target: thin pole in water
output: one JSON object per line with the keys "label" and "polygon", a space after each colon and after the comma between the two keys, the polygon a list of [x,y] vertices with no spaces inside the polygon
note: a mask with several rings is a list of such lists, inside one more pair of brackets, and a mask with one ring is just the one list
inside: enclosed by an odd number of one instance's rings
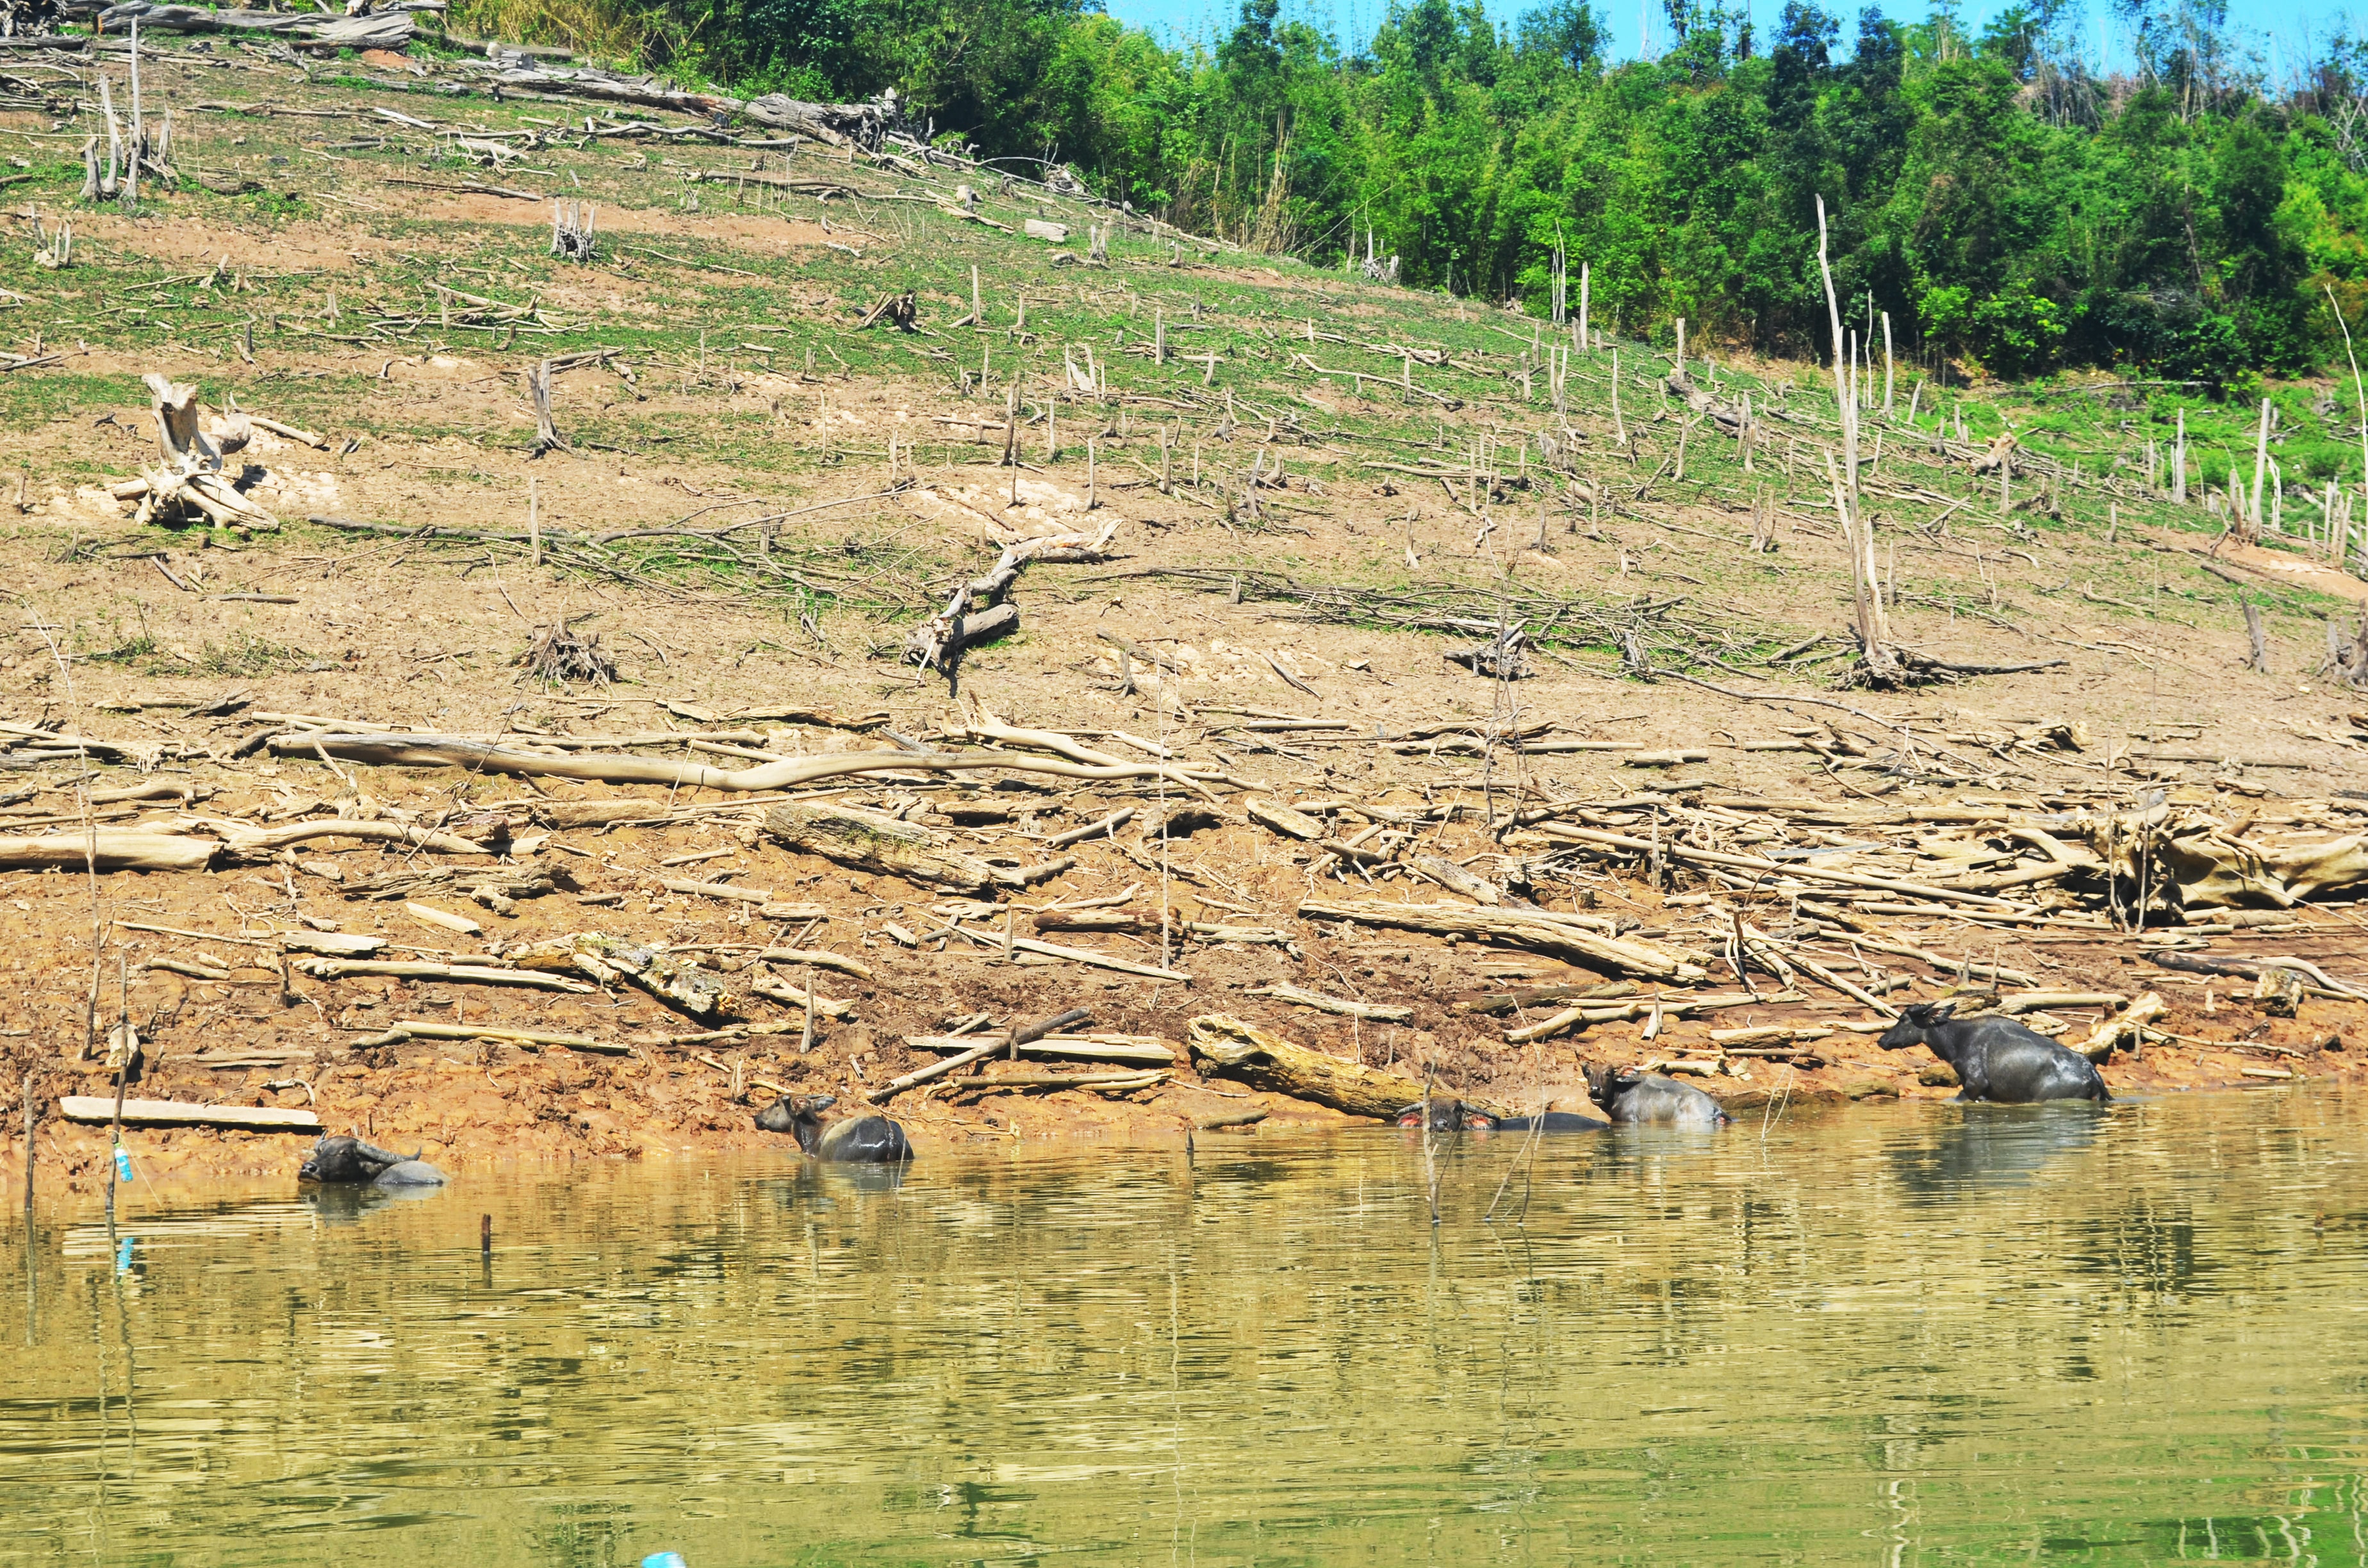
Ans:
{"label": "thin pole in water", "polygon": [[34,1171],[37,1118],[35,1096],[36,1078],[34,1070],[28,1067],[23,1076],[24,1153],[25,1163],[23,1200],[28,1241],[31,1233],[35,1190]]}

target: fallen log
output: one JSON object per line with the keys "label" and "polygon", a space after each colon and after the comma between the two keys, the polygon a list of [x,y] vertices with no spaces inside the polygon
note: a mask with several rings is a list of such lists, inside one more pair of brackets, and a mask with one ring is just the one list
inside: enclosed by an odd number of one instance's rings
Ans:
{"label": "fallen log", "polygon": [[1524,1044],[1545,1039],[1567,1029],[1608,1022],[1630,1021],[1649,1017],[1656,1012],[1672,1019],[1703,1008],[1698,1000],[1656,998],[1598,1006],[1575,1005],[1533,1025],[1506,1029],[1504,1039],[1510,1044]]}
{"label": "fallen log", "polygon": [[2084,1041],[2071,1047],[2093,1062],[2105,1062],[2115,1049],[2128,1049],[2141,1043],[2147,1024],[2166,1011],[2166,1005],[2158,993],[2147,992],[2118,1016],[2100,1022]]}
{"label": "fallen log", "polygon": [[593,932],[580,932],[506,949],[504,957],[526,970],[545,972],[544,978],[558,980],[557,971],[573,971],[603,986],[622,978],[658,999],[706,1023],[732,1006],[733,996],[718,977],[658,948],[635,944]]}
{"label": "fallen log", "polygon": [[593,994],[598,987],[563,976],[527,970],[468,965],[450,965],[427,961],[304,958],[292,960],[294,971],[313,978],[329,980],[370,976],[513,986],[580,994]]}
{"label": "fallen log", "polygon": [[191,871],[206,869],[222,846],[215,840],[182,835],[104,830],[97,832],[0,838],[0,868],[81,869],[94,861],[98,870]]}
{"label": "fallen log", "polygon": [[2032,991],[2002,998],[1991,1011],[2008,1016],[2058,1007],[2096,1007],[2119,1008],[2129,1000],[2124,993]]}
{"label": "fallen log", "polygon": [[1018,619],[1014,610],[1008,622],[996,622],[991,631],[988,624],[1002,597],[1030,562],[1088,562],[1100,560],[1118,526],[1111,519],[1096,535],[1079,532],[1030,538],[1005,546],[996,565],[985,576],[959,583],[943,609],[913,631],[904,653],[905,662],[949,673],[965,641],[977,641],[1009,631]]}
{"label": "fallen log", "polygon": [[495,1025],[441,1024],[401,1019],[388,1032],[400,1032],[411,1038],[450,1040],[484,1040],[534,1045],[554,1045],[589,1053],[629,1055],[632,1048],[623,1044],[578,1035],[506,1027]]}
{"label": "fallen log", "polygon": [[2368,993],[2337,981],[2313,962],[2290,956],[2267,956],[2221,959],[2170,949],[2149,949],[2143,956],[2155,966],[2206,975],[2221,975],[2259,979],[2264,971],[2285,971],[2306,976],[2323,994],[2352,1000],[2368,1001]]}
{"label": "fallen log", "polygon": [[850,1003],[829,998],[775,978],[759,978],[749,983],[748,987],[751,993],[812,1012],[815,1016],[838,1020],[853,1017],[853,1008]]}
{"label": "fallen log", "polygon": [[[1152,1036],[1052,1034],[1019,1044],[1018,1052],[1022,1056],[1161,1066],[1172,1065],[1177,1060],[1176,1049],[1167,1041]],[[918,1050],[958,1051],[973,1050],[980,1043],[977,1036],[907,1036],[905,1044]]]}
{"label": "fallen log", "polygon": [[1451,892],[1473,899],[1475,903],[1491,906],[1502,905],[1506,900],[1503,892],[1494,884],[1442,856],[1426,855],[1408,858],[1406,863],[1414,871]]}
{"label": "fallen log", "polygon": [[666,891],[674,893],[728,901],[766,904],[772,902],[771,890],[745,887],[728,883],[706,882],[675,878],[659,878],[659,883]]}
{"label": "fallen log", "polygon": [[1019,1049],[1070,1026],[1092,1021],[1089,1009],[1077,1008],[987,1036],[971,1049],[894,1079],[864,1096],[871,1103],[882,1103],[900,1092],[1001,1051],[1016,1058]]}
{"label": "fallen log", "polygon": [[1084,1088],[1105,1092],[1121,1092],[1156,1086],[1169,1077],[1165,1070],[1104,1074],[1036,1074],[959,1080],[950,1090],[951,1095],[970,1096],[1025,1090],[1046,1091]]}
{"label": "fallen log", "polygon": [[400,845],[448,854],[484,855],[494,853],[484,845],[457,835],[399,822],[326,819],[290,823],[263,828],[228,819],[191,818],[190,822],[220,835],[224,847],[239,855],[268,855],[298,844],[333,838]]}
{"label": "fallen log", "polygon": [[861,960],[825,949],[812,949],[778,948],[764,949],[756,956],[761,961],[782,965],[800,965],[834,970],[865,981],[875,979],[875,971]]}
{"label": "fallen log", "polygon": [[1694,983],[1707,977],[1705,968],[1650,944],[1604,937],[1561,920],[1545,912],[1429,904],[1398,903],[1374,900],[1346,902],[1305,900],[1297,908],[1301,919],[1325,919],[1462,937],[1500,941],[1566,956],[1588,967],[1679,983]]}
{"label": "fallen log", "polygon": [[1633,982],[1622,980],[1584,986],[1562,984],[1527,988],[1518,991],[1496,993],[1458,1004],[1457,1011],[1477,1014],[1500,1015],[1550,1002],[1601,1001],[1635,994],[1636,987]]}
{"label": "fallen log", "polygon": [[1245,803],[1245,810],[1251,819],[1287,837],[1311,843],[1319,841],[1326,836],[1324,824],[1316,819],[1281,803],[1260,798],[1253,798]]}
{"label": "fallen log", "polygon": [[1030,938],[1014,936],[1009,944],[1016,951],[1033,953],[1148,978],[1190,983],[1194,978],[1190,973],[1153,965],[1143,964],[1089,949],[1063,947]]}
{"label": "fallen log", "polygon": [[412,17],[398,10],[347,17],[245,10],[221,10],[184,5],[155,5],[138,0],[107,6],[97,19],[108,31],[120,31],[135,22],[150,32],[199,33],[221,32],[277,35],[314,48],[404,51],[416,31]]}
{"label": "fallen log", "polygon": [[[221,1105],[151,1099],[126,1099],[121,1105],[121,1122],[127,1126],[159,1127],[208,1126],[257,1131],[319,1133],[324,1130],[318,1115],[310,1109]],[[114,1119],[117,1101],[110,1096],[63,1096],[59,1102],[61,1113],[70,1121],[86,1124],[110,1124]]]}
{"label": "fallen log", "polygon": [[1425,1097],[1424,1085],[1412,1080],[1307,1049],[1274,1033],[1225,1015],[1212,1014],[1194,1017],[1189,1025],[1188,1044],[1196,1066],[1205,1074],[1230,1076],[1261,1089],[1324,1105],[1352,1114],[1385,1119]]}
{"label": "fallen log", "polygon": [[2008,901],[1961,890],[1815,867],[1804,862],[1784,862],[1666,842],[1659,845],[1618,834],[1548,822],[1537,824],[1537,829],[1550,838],[1583,845],[1649,854],[1656,852],[1668,858],[1759,872],[1770,876],[1796,878],[1903,893],[2009,912],[2020,912],[2021,907]]}
{"label": "fallen log", "polygon": [[772,808],[765,813],[764,829],[785,846],[823,856],[837,863],[871,873],[895,875],[924,885],[973,893],[1005,882],[1005,875],[982,860],[951,848],[948,835],[893,816],[836,804],[794,802]]}
{"label": "fallen log", "polygon": [[[978,750],[955,753],[889,751],[814,755],[737,770],[610,754],[551,755],[518,750],[466,737],[425,733],[320,733],[275,738],[273,745],[301,756],[322,752],[335,758],[368,766],[461,767],[476,772],[744,792],[786,790],[829,778],[872,772],[953,772],[995,768],[1080,779],[1116,780],[1163,777],[1207,793],[1207,785],[1178,769],[1109,760],[1094,766]],[[658,802],[644,802],[641,815],[664,812]],[[624,802],[580,802],[608,810]]]}
{"label": "fallen log", "polygon": [[1405,1006],[1371,1004],[1329,996],[1286,983],[1249,989],[1246,994],[1265,996],[1291,1005],[1358,1018],[1364,1021],[1402,1022],[1411,1018],[1413,1009]]}

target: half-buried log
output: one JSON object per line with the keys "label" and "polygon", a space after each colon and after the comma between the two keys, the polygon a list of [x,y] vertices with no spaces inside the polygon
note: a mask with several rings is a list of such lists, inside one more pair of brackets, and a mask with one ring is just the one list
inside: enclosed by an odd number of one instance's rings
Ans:
{"label": "half-buried log", "polygon": [[973,893],[1001,883],[1005,878],[984,861],[952,849],[947,835],[888,815],[835,804],[793,802],[771,808],[764,818],[765,829],[787,846],[817,854],[847,866],[876,874],[892,874],[928,886]]}
{"label": "half-buried log", "polygon": [[1191,1019],[1187,1042],[1196,1066],[1203,1074],[1233,1077],[1258,1088],[1334,1108],[1359,1116],[1386,1119],[1425,1096],[1421,1083],[1304,1048],[1281,1036],[1226,1015],[1212,1014]]}

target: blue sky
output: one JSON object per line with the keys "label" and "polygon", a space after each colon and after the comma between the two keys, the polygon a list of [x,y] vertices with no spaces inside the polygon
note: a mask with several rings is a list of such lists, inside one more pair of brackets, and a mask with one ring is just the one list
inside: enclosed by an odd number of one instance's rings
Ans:
{"label": "blue sky", "polygon": [[[2310,53],[2310,45],[2357,19],[2368,24],[2368,0],[2355,6],[2303,0],[2235,0],[2230,6],[2234,28],[2248,36],[2280,76]],[[1238,18],[1240,0],[1106,0],[1109,12],[1124,22],[1150,28],[1172,43],[1222,36]],[[1284,0],[1285,14],[1315,21],[1346,39],[1366,40],[1387,11],[1388,0]],[[2101,56],[2111,67],[2127,58],[2111,20],[2112,6],[2093,0],[2080,27],[2091,58]],[[1597,0],[1609,14],[1616,59],[1634,59],[1638,52],[1640,20],[1638,0]],[[2005,6],[2005,0],[1965,0],[1961,12],[1976,29]],[[1782,10],[1783,0],[1749,0],[1756,26],[1764,38]],[[1928,10],[1924,0],[1881,0],[1881,9],[1900,19],[1920,19]],[[1668,42],[1668,24],[1658,0],[1643,0],[1648,6],[1656,53]],[[1861,0],[1823,0],[1827,9],[1845,18],[1845,39],[1850,34]],[[1536,0],[1486,0],[1491,12],[1508,22]]]}

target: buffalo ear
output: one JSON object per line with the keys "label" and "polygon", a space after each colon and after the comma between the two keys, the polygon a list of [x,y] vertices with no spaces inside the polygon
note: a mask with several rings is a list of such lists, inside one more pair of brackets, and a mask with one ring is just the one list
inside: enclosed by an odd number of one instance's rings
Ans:
{"label": "buffalo ear", "polygon": [[1955,1000],[1952,999],[1926,1006],[1927,1022],[1938,1022],[1946,1020],[1953,1017],[1957,1004]]}

